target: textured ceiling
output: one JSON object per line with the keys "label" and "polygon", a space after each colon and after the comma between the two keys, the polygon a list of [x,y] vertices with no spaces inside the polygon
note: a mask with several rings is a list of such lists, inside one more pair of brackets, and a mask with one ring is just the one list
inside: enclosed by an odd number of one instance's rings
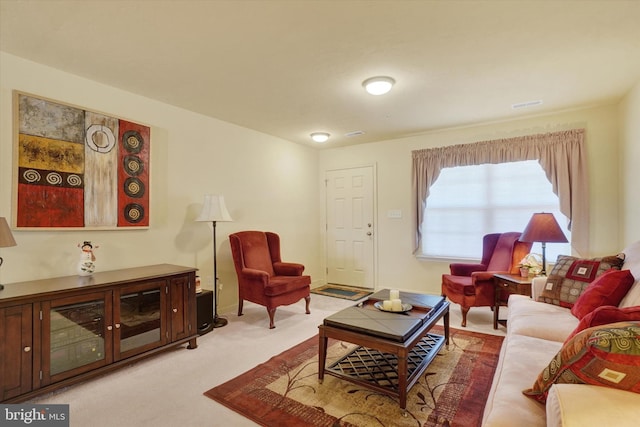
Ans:
{"label": "textured ceiling", "polygon": [[[431,130],[583,107],[618,101],[640,78],[640,1],[306,1],[282,1],[132,0],[126,1],[0,0],[0,49],[8,53],[154,99],[295,142],[314,146],[308,135],[314,131],[328,131],[333,137],[322,147],[332,147],[397,138]],[[398,83],[388,95],[375,97],[365,93],[360,83],[374,75],[391,75]],[[544,104],[514,111],[511,104],[543,99]],[[363,131],[364,135],[347,137],[352,131]]]}

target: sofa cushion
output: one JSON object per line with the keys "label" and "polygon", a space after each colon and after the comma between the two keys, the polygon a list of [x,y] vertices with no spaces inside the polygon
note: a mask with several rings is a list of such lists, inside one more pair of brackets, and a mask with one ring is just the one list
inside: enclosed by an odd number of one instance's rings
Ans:
{"label": "sofa cushion", "polygon": [[547,423],[545,427],[596,426],[638,427],[637,411],[640,406],[640,394],[615,389],[583,384],[557,384],[550,388],[546,404]]}
{"label": "sofa cushion", "polygon": [[621,308],[613,306],[601,306],[596,309],[582,318],[576,328],[567,339],[567,341],[580,332],[585,329],[606,324],[627,321],[640,321],[640,306]]}
{"label": "sofa cushion", "polygon": [[514,335],[524,335],[563,343],[566,339],[578,325],[579,321],[576,317],[572,315],[569,309],[554,305],[537,302],[526,296],[513,294],[509,298],[508,302],[507,327],[507,333],[509,336]]}
{"label": "sofa cushion", "polygon": [[599,258],[587,259],[581,259],[569,256],[559,255],[540,296],[539,301],[570,308],[593,280],[611,268],[620,269],[624,261],[624,254]]}
{"label": "sofa cushion", "polygon": [[620,322],[589,328],[579,333],[562,346],[560,350],[538,376],[532,388],[522,390],[525,395],[545,404],[550,387],[557,383],[588,384],[603,386],[640,393],[640,322]]}
{"label": "sofa cushion", "polygon": [[545,340],[527,336],[515,335],[507,337],[503,343],[498,365],[492,383],[492,387],[484,410],[482,427],[491,427],[523,426],[532,427],[546,427],[545,407],[523,395],[521,391],[532,384],[538,372],[543,369],[550,359],[561,347],[562,343]]}
{"label": "sofa cushion", "polygon": [[616,270],[612,269],[605,272],[594,280],[577,299],[575,303],[571,308],[571,313],[579,319],[581,319],[598,307],[607,305],[614,306],[618,305],[634,283],[634,279],[629,270]]}

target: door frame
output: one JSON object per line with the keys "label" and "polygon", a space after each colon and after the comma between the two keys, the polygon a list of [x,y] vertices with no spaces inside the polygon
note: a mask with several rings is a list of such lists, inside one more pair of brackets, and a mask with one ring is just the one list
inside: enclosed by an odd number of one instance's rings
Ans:
{"label": "door frame", "polygon": [[379,226],[378,221],[377,162],[341,167],[335,167],[327,168],[322,171],[321,183],[322,207],[321,229],[322,243],[322,268],[323,284],[327,285],[328,273],[327,250],[328,252],[327,213],[327,173],[336,171],[363,168],[371,168],[372,172],[372,216],[374,225],[373,240],[373,264],[372,269],[373,281],[373,290],[378,290],[378,234]]}

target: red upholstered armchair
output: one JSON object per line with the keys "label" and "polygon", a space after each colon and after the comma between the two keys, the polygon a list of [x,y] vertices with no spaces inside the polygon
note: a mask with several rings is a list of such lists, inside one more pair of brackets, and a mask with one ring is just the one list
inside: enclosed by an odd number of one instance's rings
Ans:
{"label": "red upholstered armchair", "polygon": [[462,327],[466,327],[466,318],[470,307],[493,306],[495,297],[493,274],[519,274],[518,262],[529,253],[533,243],[519,242],[520,232],[508,232],[506,233],[497,233],[485,235],[483,239],[483,251],[481,264],[470,264],[454,263],[450,264],[450,274],[443,274],[442,279],[442,295],[446,296],[451,301],[460,305],[462,313]]}
{"label": "red upholstered armchair", "polygon": [[309,314],[311,276],[302,275],[304,268],[303,264],[281,262],[279,235],[271,232],[253,231],[242,231],[230,235],[230,245],[238,280],[239,299],[238,316],[242,315],[244,300],[265,306],[268,312],[270,320],[270,329],[275,328],[274,319],[276,307],[283,305],[290,305],[304,298],[306,302],[306,313]]}

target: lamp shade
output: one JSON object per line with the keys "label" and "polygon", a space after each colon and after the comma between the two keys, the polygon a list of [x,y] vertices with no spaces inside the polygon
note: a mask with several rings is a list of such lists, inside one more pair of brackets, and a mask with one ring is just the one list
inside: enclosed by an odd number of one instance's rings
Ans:
{"label": "lamp shade", "polygon": [[0,247],[9,247],[16,246],[17,244],[13,236],[9,226],[5,218],[6,217],[0,217]]}
{"label": "lamp shade", "polygon": [[196,221],[205,222],[228,222],[233,221],[225,205],[224,196],[212,194],[207,194],[205,197],[202,209]]}
{"label": "lamp shade", "polygon": [[527,242],[542,242],[565,243],[568,241],[552,213],[534,213],[519,239],[520,241]]}

